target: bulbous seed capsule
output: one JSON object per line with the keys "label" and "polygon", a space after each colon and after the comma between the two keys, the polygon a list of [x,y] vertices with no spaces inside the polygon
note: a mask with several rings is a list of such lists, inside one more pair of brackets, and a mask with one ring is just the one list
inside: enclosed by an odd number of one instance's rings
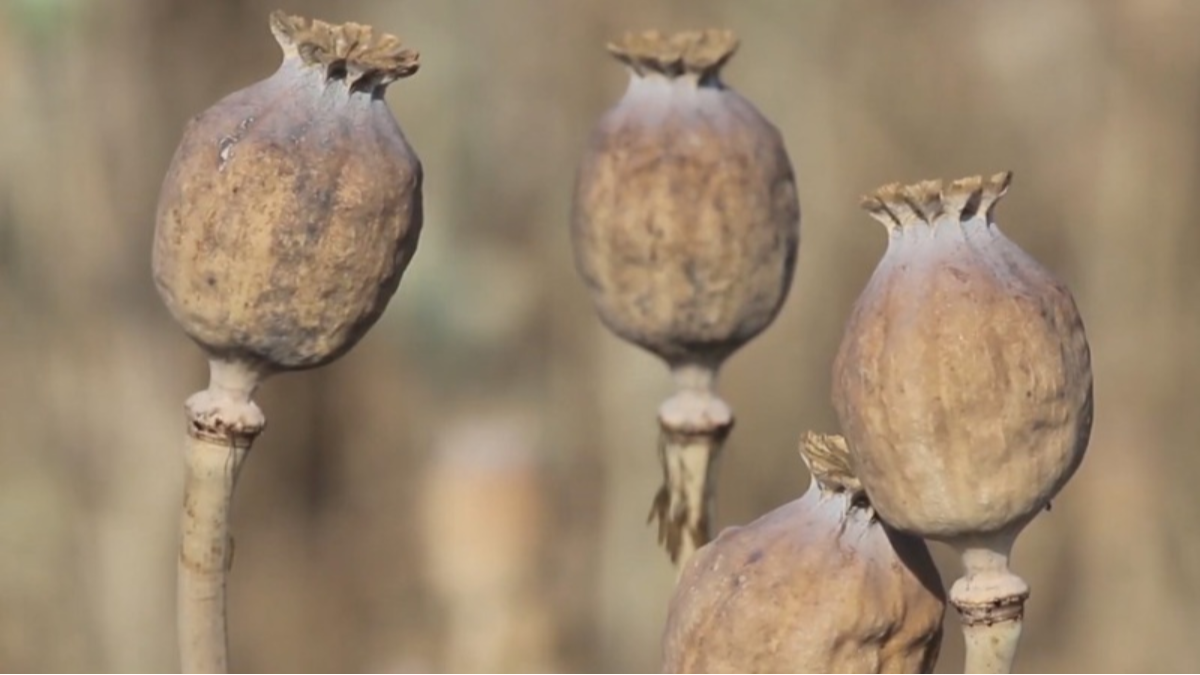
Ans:
{"label": "bulbous seed capsule", "polygon": [[792,277],[799,238],[799,209],[791,165],[780,132],[748,101],[720,81],[719,72],[738,46],[731,32],[710,30],[666,36],[656,32],[629,35],[608,49],[631,70],[631,82],[623,98],[599,120],[578,175],[572,231],[577,264],[605,324],[618,335],[655,353],[672,365],[698,363],[715,368],[730,354],[769,325],[786,299]]}
{"label": "bulbous seed capsule", "polygon": [[833,403],[850,445],[859,477],[882,519],[906,532],[947,542],[961,553],[967,573],[951,589],[950,598],[962,615],[967,639],[967,672],[1009,672],[1016,649],[1028,586],[1007,568],[1015,538],[1072,477],[1085,455],[1093,417],[1091,357],[1082,321],[1069,290],[1000,231],[994,220],[994,207],[1010,186],[1010,172],[988,178],[972,177],[951,182],[929,181],[909,186],[887,185],[863,199],[864,208],[888,228],[888,248],[852,312],[833,369]]}
{"label": "bulbous seed capsule", "polygon": [[940,648],[945,598],[937,569],[923,540],[896,532],[875,518],[869,502],[851,468],[844,438],[810,433],[803,440],[801,452],[814,478],[804,496],[780,507],[745,526],[727,529],[695,555],[685,569],[673,596],[664,640],[664,672],[868,672],[932,672]]}
{"label": "bulbous seed capsule", "polygon": [[666,35],[654,31],[627,35],[608,49],[631,70],[626,95],[598,121],[577,177],[572,224],[575,260],[604,324],[617,335],[660,356],[674,372],[679,392],[659,410],[664,481],[651,513],[660,520],[660,539],[677,563],[709,539],[715,458],[733,423],[732,411],[713,391],[716,374],[724,359],[771,324],[788,295],[799,243],[800,214],[792,168],[780,133],[751,103],[721,82],[719,73],[738,45],[729,31],[708,30]]}
{"label": "bulbous seed capsule", "polygon": [[1088,345],[1081,320],[1069,291],[1039,264],[1003,235],[993,220],[993,208],[1009,187],[1010,173],[988,179],[968,178],[944,186],[939,180],[911,186],[886,186],[864,200],[864,206],[889,229],[888,249],[852,312],[834,367],[834,404],[854,453],[859,474],[880,514],[892,525],[928,538],[943,539],[999,531],[1036,516],[1072,475],[1083,458],[1092,422],[1092,383]]}
{"label": "bulbous seed capsule", "polygon": [[243,461],[267,420],[251,397],[263,378],[277,371],[311,368],[325,364],[349,350],[382,314],[416,248],[422,220],[422,167],[382,98],[389,83],[416,71],[418,56],[389,34],[374,40],[370,27],[352,23],[336,25],[273,13],[270,26],[285,55],[275,74],[226,97],[189,122],[164,181],[159,200],[151,264],[161,298],[183,330],[209,354],[210,386],[187,399],[186,479],[177,580],[181,672],[228,672],[226,577],[232,561],[232,542],[228,534],[232,495]]}
{"label": "bulbous seed capsule", "polygon": [[421,165],[382,98],[387,85],[416,71],[419,57],[389,34],[375,38],[370,27],[352,23],[335,25],[274,13],[270,26],[285,55],[281,66],[272,76],[224,98],[189,122],[161,189],[153,257],[154,276],[159,292],[177,321],[210,355],[248,362],[265,371],[311,368],[328,362],[352,347],[383,312],[416,248],[422,222]]}

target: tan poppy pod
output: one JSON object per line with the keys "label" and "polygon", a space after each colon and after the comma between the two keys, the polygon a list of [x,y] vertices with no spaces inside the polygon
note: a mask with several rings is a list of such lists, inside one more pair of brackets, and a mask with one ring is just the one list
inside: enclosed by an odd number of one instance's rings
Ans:
{"label": "tan poppy pod", "polygon": [[161,297],[185,331],[211,354],[249,361],[268,371],[309,368],[328,362],[352,347],[381,314],[415,251],[422,222],[421,165],[382,97],[389,84],[416,71],[419,57],[391,35],[373,36],[371,27],[355,24],[335,25],[274,13],[270,26],[285,55],[281,66],[272,76],[226,97],[189,122],[161,189],[153,256],[154,277]]}
{"label": "tan poppy pod", "polygon": [[681,577],[672,600],[664,641],[664,673],[932,673],[940,647],[945,598],[939,575],[923,540],[891,530],[876,518],[851,468],[843,437],[807,434],[800,449],[814,479],[806,494],[745,526],[728,529],[694,556]]}
{"label": "tan poppy pod", "polygon": [[1073,474],[1083,458],[1092,422],[1092,379],[1088,344],[1077,308],[1068,289],[999,231],[993,216],[995,205],[1008,189],[1012,174],[1003,173],[986,180],[976,177],[950,182],[930,181],[910,186],[888,185],[865,198],[864,207],[888,228],[888,249],[852,312],[834,368],[834,405],[852,449],[856,470],[881,518],[903,531],[950,543],[963,551],[968,583],[956,584],[950,595],[968,622],[1018,621],[1028,588],[1006,569],[1012,543],[1020,530],[1046,506]]}
{"label": "tan poppy pod", "polygon": [[578,175],[572,232],[577,263],[605,324],[623,338],[654,352],[672,366],[696,362],[713,368],[770,324],[786,298],[792,278],[799,236],[799,211],[792,168],[780,133],[750,102],[720,81],[719,72],[738,46],[735,37],[726,30],[665,35],[653,32],[626,36],[608,49],[631,70],[631,80],[624,97],[598,122]]}
{"label": "tan poppy pod", "polygon": [[232,552],[228,523],[233,489],[249,448],[266,423],[252,396],[261,379],[274,372],[318,367],[347,352],[382,314],[415,250],[422,221],[421,165],[382,98],[387,85],[416,71],[418,56],[389,34],[375,38],[370,27],[356,24],[333,25],[278,13],[271,15],[270,26],[285,55],[281,67],[268,78],[225,97],[189,122],[167,173],[159,198],[152,264],[157,289],[178,324],[209,354],[210,386],[187,400],[186,470],[178,583],[180,655],[183,672],[227,672],[225,588]]}
{"label": "tan poppy pod", "polygon": [[[631,72],[626,95],[598,121],[577,176],[572,225],[575,260],[604,324],[622,338],[659,355],[676,374],[680,389],[692,400],[671,404],[660,416],[667,456],[664,460],[665,484],[655,509],[663,524],[662,537],[677,560],[708,539],[702,485],[683,486],[682,454],[692,455],[687,473],[706,483],[716,449],[733,422],[727,406],[711,391],[716,372],[725,358],[770,325],[785,300],[792,280],[799,239],[799,209],[792,168],[780,132],[747,100],[720,81],[720,71],[738,45],[729,31],[708,30],[666,35],[654,31],[628,35],[608,48]],[[687,443],[698,450],[686,453],[678,449]]]}

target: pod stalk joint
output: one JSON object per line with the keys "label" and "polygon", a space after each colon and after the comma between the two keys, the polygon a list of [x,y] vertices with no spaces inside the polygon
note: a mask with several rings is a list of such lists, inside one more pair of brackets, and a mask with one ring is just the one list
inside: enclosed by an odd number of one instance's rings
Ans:
{"label": "pod stalk joint", "polygon": [[717,466],[721,450],[735,423],[731,408],[710,389],[714,375],[695,370],[677,371],[678,392],[660,406],[658,418],[660,427],[659,456],[663,474],[663,483],[654,499],[649,516],[649,521],[658,520],[658,539],[680,571],[693,553],[711,540],[714,516]]}

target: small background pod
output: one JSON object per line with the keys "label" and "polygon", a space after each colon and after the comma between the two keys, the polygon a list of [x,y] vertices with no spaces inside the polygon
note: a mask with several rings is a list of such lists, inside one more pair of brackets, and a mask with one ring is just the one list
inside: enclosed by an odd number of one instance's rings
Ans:
{"label": "small background pod", "polygon": [[771,323],[790,291],[799,240],[799,211],[794,175],[781,134],[754,105],[722,81],[721,70],[737,48],[737,40],[730,31],[708,30],[667,35],[654,31],[626,35],[608,48],[629,70],[630,84],[622,97],[598,120],[579,168],[571,227],[576,262],[604,323],[618,335],[653,352],[673,367],[690,362],[713,368]]}

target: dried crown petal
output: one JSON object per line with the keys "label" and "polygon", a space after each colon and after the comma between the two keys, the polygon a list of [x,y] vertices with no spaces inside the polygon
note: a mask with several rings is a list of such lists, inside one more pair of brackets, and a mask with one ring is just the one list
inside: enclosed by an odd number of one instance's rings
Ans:
{"label": "dried crown petal", "polygon": [[928,180],[902,188],[901,195],[907,205],[924,221],[931,222],[941,216],[945,211],[942,199],[942,180]]}
{"label": "dried crown petal", "polygon": [[668,35],[655,30],[627,34],[620,39],[607,45],[609,52],[640,75],[655,72],[674,78],[689,73],[703,77],[715,75],[734,53],[739,43],[734,33],[728,30],[709,29],[701,31],[689,31]]}
{"label": "dried crown petal", "polygon": [[851,502],[863,504],[867,502],[864,488],[854,472],[848,446],[844,436],[806,432],[802,439],[800,453],[814,479],[823,491],[848,493]]}
{"label": "dried crown petal", "polygon": [[942,197],[947,203],[946,210],[951,213],[958,213],[960,220],[968,220],[977,215],[982,195],[982,176],[971,176],[952,181]]}
{"label": "dried crown petal", "polygon": [[1008,171],[995,174],[987,180],[983,182],[982,191],[982,197],[980,208],[986,215],[989,222],[992,222],[992,213],[996,204],[1007,192],[1012,180],[1012,171]]}
{"label": "dried crown petal", "polygon": [[923,221],[921,215],[905,197],[905,192],[910,187],[895,183],[890,183],[879,188],[872,194],[863,198],[864,207],[869,203],[878,203],[878,208],[882,211],[868,209],[874,217],[884,222],[885,226],[889,225],[888,220],[884,220],[879,216],[885,212],[893,226],[905,227],[914,223]]}
{"label": "dried crown petal", "polygon": [[874,218],[880,222],[890,231],[901,224],[895,216],[887,207],[883,200],[875,194],[869,194],[862,197],[860,201],[860,207],[866,211]]}
{"label": "dried crown petal", "polygon": [[989,221],[996,202],[1006,193],[1011,182],[1012,172],[1008,171],[996,174],[987,179],[977,176],[966,177],[952,181],[947,185],[941,180],[928,180],[910,185],[886,184],[860,200],[862,208],[890,229],[896,226],[902,227],[918,222],[931,223],[940,217],[952,217],[962,221],[969,220],[981,212],[985,213]]}
{"label": "dried crown petal", "polygon": [[371,90],[385,86],[398,79],[410,76],[419,69],[419,54],[415,50],[403,48],[399,39],[391,34],[383,34],[374,40],[371,26],[354,23],[336,25],[318,20],[311,20],[277,11],[271,14],[270,21],[271,29],[286,56],[299,56],[305,64],[325,67],[327,79],[345,79],[352,89]]}

